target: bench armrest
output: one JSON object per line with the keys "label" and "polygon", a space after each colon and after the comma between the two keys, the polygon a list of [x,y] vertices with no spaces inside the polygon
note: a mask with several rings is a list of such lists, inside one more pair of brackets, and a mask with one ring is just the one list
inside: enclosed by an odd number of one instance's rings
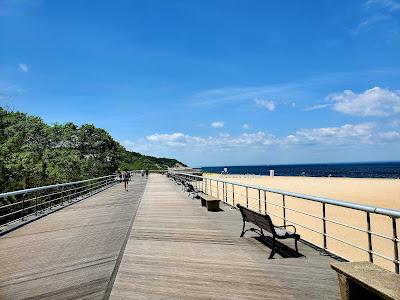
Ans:
{"label": "bench armrest", "polygon": [[296,233],[296,227],[293,225],[284,225],[282,226],[276,226],[274,227],[281,228],[285,228],[286,229],[288,227],[292,227],[294,229],[294,233]]}

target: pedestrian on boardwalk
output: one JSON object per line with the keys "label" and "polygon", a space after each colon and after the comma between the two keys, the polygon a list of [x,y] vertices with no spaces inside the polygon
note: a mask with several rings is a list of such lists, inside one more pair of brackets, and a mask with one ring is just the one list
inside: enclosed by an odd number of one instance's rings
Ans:
{"label": "pedestrian on boardwalk", "polygon": [[121,181],[122,183],[122,174],[120,170],[118,170],[118,174],[117,175],[120,183]]}
{"label": "pedestrian on boardwalk", "polygon": [[125,191],[128,191],[128,183],[130,179],[130,173],[127,171],[125,171],[123,175],[123,178]]}
{"label": "pedestrian on boardwalk", "polygon": [[145,174],[146,172],[146,176],[147,178],[149,174],[149,170],[146,169]]}

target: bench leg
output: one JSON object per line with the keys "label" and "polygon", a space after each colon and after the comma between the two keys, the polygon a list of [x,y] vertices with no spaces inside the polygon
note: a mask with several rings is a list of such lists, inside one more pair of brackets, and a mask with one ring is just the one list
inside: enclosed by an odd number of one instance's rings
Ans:
{"label": "bench leg", "polygon": [[275,236],[273,236],[273,240],[272,251],[268,259],[272,259],[276,252],[275,251],[276,242],[275,241]]}
{"label": "bench leg", "polygon": [[245,221],[243,221],[243,225],[242,232],[240,236],[241,237],[243,237],[245,233]]}
{"label": "bench leg", "polygon": [[295,249],[298,254],[298,240],[299,239],[295,238]]}

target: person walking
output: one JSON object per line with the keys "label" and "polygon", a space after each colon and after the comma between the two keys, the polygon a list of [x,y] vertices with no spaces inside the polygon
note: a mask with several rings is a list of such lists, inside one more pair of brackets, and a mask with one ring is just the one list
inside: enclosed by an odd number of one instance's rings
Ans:
{"label": "person walking", "polygon": [[120,183],[121,181],[122,183],[122,174],[120,170],[119,169],[117,175]]}
{"label": "person walking", "polygon": [[127,171],[125,171],[123,175],[123,178],[125,191],[128,191],[128,185],[130,178],[130,173]]}

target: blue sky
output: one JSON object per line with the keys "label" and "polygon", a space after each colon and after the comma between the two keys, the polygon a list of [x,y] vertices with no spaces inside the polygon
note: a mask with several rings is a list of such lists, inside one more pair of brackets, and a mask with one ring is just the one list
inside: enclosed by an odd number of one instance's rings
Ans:
{"label": "blue sky", "polygon": [[107,130],[128,149],[151,155],[173,157],[194,166],[400,160],[400,0],[332,1],[88,1],[0,0],[0,106],[41,116],[48,123],[72,121],[79,124],[92,123]]}

